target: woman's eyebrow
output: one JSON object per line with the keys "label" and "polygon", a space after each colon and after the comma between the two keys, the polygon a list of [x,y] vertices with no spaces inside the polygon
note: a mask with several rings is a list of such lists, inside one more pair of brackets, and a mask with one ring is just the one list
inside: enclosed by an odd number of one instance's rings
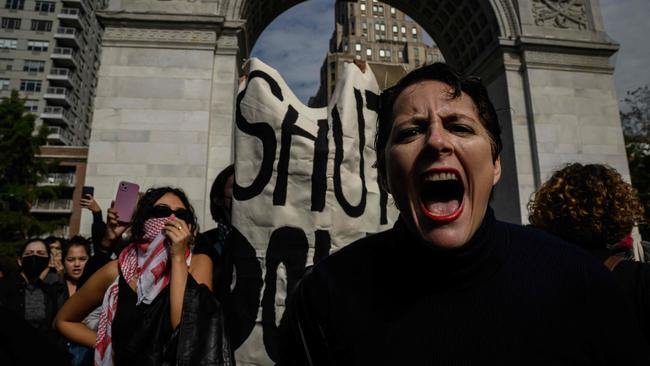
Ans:
{"label": "woman's eyebrow", "polygon": [[462,120],[477,121],[473,117],[464,113],[460,112],[454,112],[441,116],[445,120]]}
{"label": "woman's eyebrow", "polygon": [[[401,122],[399,123],[407,122],[411,122],[428,118],[426,114],[418,112],[414,112],[412,113],[403,113],[399,115],[398,115],[394,118],[394,122]],[[400,116],[405,116],[401,119]]]}

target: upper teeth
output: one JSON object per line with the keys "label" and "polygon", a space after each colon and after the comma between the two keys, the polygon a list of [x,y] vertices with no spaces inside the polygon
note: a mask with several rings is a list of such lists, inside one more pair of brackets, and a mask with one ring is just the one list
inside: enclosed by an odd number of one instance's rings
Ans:
{"label": "upper teeth", "polygon": [[457,180],[457,179],[456,175],[450,172],[430,172],[432,173],[428,173],[425,177],[425,181],[434,181],[453,180]]}

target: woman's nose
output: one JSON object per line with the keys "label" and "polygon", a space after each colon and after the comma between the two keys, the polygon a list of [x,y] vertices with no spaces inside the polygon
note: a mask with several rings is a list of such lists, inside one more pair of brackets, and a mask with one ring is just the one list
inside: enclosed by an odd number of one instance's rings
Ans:
{"label": "woman's nose", "polygon": [[434,150],[438,154],[447,154],[453,152],[453,146],[449,137],[450,137],[440,120],[434,120],[431,124],[429,130],[426,143],[428,148]]}

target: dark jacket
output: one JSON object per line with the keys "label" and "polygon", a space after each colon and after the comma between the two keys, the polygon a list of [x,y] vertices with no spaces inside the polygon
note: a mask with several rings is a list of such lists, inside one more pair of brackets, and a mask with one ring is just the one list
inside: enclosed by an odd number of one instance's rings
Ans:
{"label": "dark jacket", "polygon": [[[25,310],[25,294],[27,283],[20,273],[7,278],[0,281],[0,305],[3,305],[17,316],[24,318]],[[52,321],[65,300],[65,290],[62,283],[58,282],[50,284],[44,282],[39,279],[36,284],[43,292],[45,296],[45,319],[36,327],[43,332],[50,332]]]}
{"label": "dark jacket", "polygon": [[[318,263],[287,300],[290,328],[280,365],[586,365],[650,365],[650,351],[641,334],[638,325],[624,305],[623,296],[610,273],[588,254],[557,238],[543,232],[497,221],[490,210],[472,239],[461,248],[442,250],[431,247],[412,235],[401,220],[389,231],[364,238],[344,248]],[[619,317],[614,321],[603,321],[612,312]]]}
{"label": "dark jacket", "polygon": [[188,274],[180,325],[175,329],[171,329],[169,316],[170,308],[169,285],[149,304],[142,304],[135,306],[136,296],[121,276],[117,309],[113,324],[113,339],[114,361],[116,365],[209,365],[228,366],[234,364],[225,332],[221,306],[206,286],[199,284]]}
{"label": "dark jacket", "polygon": [[[64,339],[51,328],[52,321],[64,301],[64,288],[58,283],[51,285],[39,280],[37,284],[45,294],[45,319],[35,328],[24,319],[25,313],[25,290],[27,283],[19,273],[0,280],[0,365],[34,365],[38,364],[59,365],[69,365],[69,358]],[[40,352],[33,352],[35,346]]]}

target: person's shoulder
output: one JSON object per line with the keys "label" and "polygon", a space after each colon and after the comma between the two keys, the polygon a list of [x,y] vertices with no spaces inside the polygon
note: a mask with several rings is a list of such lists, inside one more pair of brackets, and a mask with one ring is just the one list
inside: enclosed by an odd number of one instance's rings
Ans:
{"label": "person's shoulder", "polygon": [[394,229],[389,230],[366,236],[351,243],[334,252],[322,260],[314,266],[313,271],[331,274],[347,274],[351,272],[358,272],[362,270],[365,265],[374,260],[385,253],[392,240],[391,236]]}
{"label": "person's shoulder", "polygon": [[590,257],[588,253],[576,245],[570,243],[550,233],[531,226],[524,226],[505,222],[497,221],[496,230],[507,235],[507,240],[511,245],[513,249],[531,250],[536,253],[547,254],[573,256],[584,258]]}
{"label": "person's shoulder", "polygon": [[530,226],[525,226],[502,222],[498,221],[496,227],[497,231],[507,239],[503,241],[507,243],[506,249],[514,257],[527,265],[537,266],[542,265],[548,270],[564,272],[600,272],[606,272],[605,267],[586,251],[581,248],[547,232]]}

